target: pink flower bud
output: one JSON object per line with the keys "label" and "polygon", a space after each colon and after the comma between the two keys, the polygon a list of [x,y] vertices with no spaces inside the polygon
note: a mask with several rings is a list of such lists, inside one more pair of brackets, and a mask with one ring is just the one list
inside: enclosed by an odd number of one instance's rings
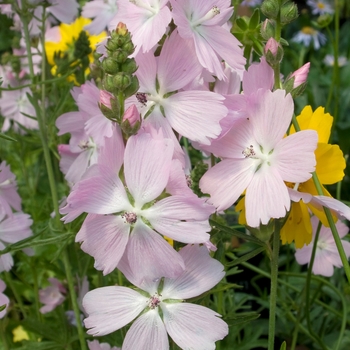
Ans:
{"label": "pink flower bud", "polygon": [[133,103],[125,112],[123,118],[123,122],[127,120],[129,121],[131,127],[133,127],[137,121],[140,121],[140,114],[137,109],[135,105]]}
{"label": "pink flower bud", "polygon": [[273,38],[271,37],[267,42],[264,49],[265,54],[267,54],[269,50],[271,52],[273,56],[276,56],[278,52],[279,45],[277,41]]}
{"label": "pink flower bud", "polygon": [[293,89],[297,87],[306,82],[310,67],[310,62],[307,63],[297,70],[291,75],[291,79],[293,77],[295,78],[293,86]]}
{"label": "pink flower bud", "polygon": [[111,105],[110,100],[113,96],[109,92],[104,90],[100,90],[100,98],[99,102],[107,107],[111,109]]}

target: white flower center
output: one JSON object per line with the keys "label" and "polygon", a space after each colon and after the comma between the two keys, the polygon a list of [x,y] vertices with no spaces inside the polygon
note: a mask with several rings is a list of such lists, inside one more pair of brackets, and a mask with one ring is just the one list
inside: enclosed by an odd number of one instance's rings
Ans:
{"label": "white flower center", "polygon": [[327,243],[321,240],[318,240],[317,245],[317,249],[322,250],[323,250],[327,249],[327,245],[328,247]]}
{"label": "white flower center", "polygon": [[152,296],[151,296],[148,302],[148,304],[149,308],[154,309],[157,307],[158,307],[162,300],[161,299],[161,295],[158,295],[158,293],[156,293]]}
{"label": "white flower center", "polygon": [[137,219],[137,217],[136,213],[132,212],[125,212],[121,217],[123,218],[126,223],[132,224],[136,223]]}
{"label": "white flower center", "polygon": [[220,10],[219,7],[215,6],[213,6],[211,10],[207,12],[208,13],[201,18],[191,23],[192,27],[192,28],[196,27],[200,25],[206,21],[207,21],[213,18],[219,14],[220,14]]}

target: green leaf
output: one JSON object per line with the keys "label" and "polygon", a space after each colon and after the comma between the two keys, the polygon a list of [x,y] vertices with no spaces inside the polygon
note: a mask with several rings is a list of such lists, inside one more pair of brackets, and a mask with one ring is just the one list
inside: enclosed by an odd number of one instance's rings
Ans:
{"label": "green leaf", "polygon": [[236,314],[236,315],[229,317],[231,316],[226,317],[225,320],[228,324],[230,326],[235,326],[250,322],[260,317],[260,314],[258,314],[254,312],[248,312],[246,313]]}
{"label": "green leaf", "polygon": [[246,31],[248,28],[247,18],[245,17],[239,17],[241,18],[237,18],[236,23],[236,24],[242,31]]}
{"label": "green leaf", "polygon": [[243,262],[247,261],[252,258],[264,251],[265,251],[265,247],[258,247],[252,251],[240,257],[229,263],[225,264],[227,267],[231,267],[239,264]]}
{"label": "green leaf", "polygon": [[1,133],[0,134],[0,138],[2,138],[9,141],[13,141],[17,142],[17,140],[5,134]]}
{"label": "green leaf", "polygon": [[18,350],[62,350],[65,348],[61,345],[56,344],[58,343],[52,341],[38,342],[32,342],[26,341],[24,346],[15,349]]}
{"label": "green leaf", "polygon": [[237,237],[246,241],[249,241],[265,247],[266,245],[264,242],[253,236],[248,235],[239,231],[223,225],[213,220],[210,220],[210,223],[212,227],[218,230]]}
{"label": "green leaf", "polygon": [[249,24],[249,28],[250,30],[254,30],[259,26],[260,22],[260,12],[258,8],[257,7],[254,11],[254,12],[250,19]]}
{"label": "green leaf", "polygon": [[66,329],[64,332],[64,327],[60,327],[60,331],[58,331],[57,326],[57,325],[52,327],[47,324],[49,323],[43,323],[36,319],[32,318],[28,318],[22,321],[21,320],[21,325],[28,331],[35,333],[41,336],[45,339],[48,339],[54,342],[55,342],[56,346],[60,344],[65,345],[67,341],[67,333]]}
{"label": "green leaf", "polygon": [[286,342],[284,341],[281,346],[280,349],[281,350],[286,350],[287,349],[286,346]]}

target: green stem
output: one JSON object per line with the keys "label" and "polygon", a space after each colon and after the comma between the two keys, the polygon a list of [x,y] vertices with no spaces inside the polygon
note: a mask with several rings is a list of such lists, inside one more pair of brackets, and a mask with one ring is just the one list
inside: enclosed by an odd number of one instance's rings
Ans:
{"label": "green stem", "polygon": [[316,252],[318,238],[322,224],[319,222],[316,232],[315,238],[313,244],[312,252],[310,262],[308,268],[306,280],[306,295],[305,299],[306,305],[306,314],[307,326],[310,333],[316,339],[318,344],[322,347],[323,347],[323,343],[322,341],[317,334],[313,331],[310,318],[310,292],[311,278],[312,270]]}
{"label": "green stem", "polygon": [[18,304],[20,310],[24,318],[28,317],[27,316],[21,297],[13,283],[11,276],[9,272],[5,271],[5,275],[6,279],[5,278],[6,283],[10,288]]}
{"label": "green stem", "polygon": [[273,248],[271,260],[271,283],[270,298],[269,321],[268,347],[268,350],[274,350],[275,331],[276,315],[277,288],[278,270],[279,249],[280,245],[280,233],[281,225],[279,221],[275,219],[275,228],[273,236]]}
{"label": "green stem", "polygon": [[6,336],[4,323],[1,319],[0,322],[0,332],[1,336],[2,344],[4,350],[10,350],[9,345],[8,345]]}
{"label": "green stem", "polygon": [[71,271],[67,249],[63,249],[63,261],[66,273],[66,276],[68,284],[70,296],[76,320],[77,327],[80,344],[80,349],[83,350],[87,350],[87,347],[85,339],[84,332],[80,317],[80,312],[77,300],[77,296],[75,291],[73,277]]}

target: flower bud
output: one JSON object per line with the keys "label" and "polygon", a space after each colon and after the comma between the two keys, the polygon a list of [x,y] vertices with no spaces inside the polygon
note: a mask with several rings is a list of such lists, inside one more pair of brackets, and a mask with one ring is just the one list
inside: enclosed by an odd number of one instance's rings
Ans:
{"label": "flower bud", "polygon": [[125,24],[121,22],[119,22],[116,29],[116,33],[121,36],[125,36],[129,33],[128,32],[127,28]]}
{"label": "flower bud", "polygon": [[128,137],[137,133],[140,128],[141,124],[141,121],[140,114],[137,109],[135,105],[134,104],[128,108],[124,114],[122,124],[121,122],[121,127],[123,131]]}
{"label": "flower bud", "polygon": [[134,59],[132,59],[128,58],[122,65],[121,67],[121,71],[131,74],[135,73],[137,69],[138,68],[136,63]]}
{"label": "flower bud", "polygon": [[118,48],[120,49],[115,50],[112,55],[115,60],[119,63],[124,63],[126,60],[128,56],[128,53],[123,50],[124,49]]}
{"label": "flower bud", "polygon": [[127,42],[122,45],[123,52],[124,51],[128,56],[132,54],[135,50],[134,44],[130,41]]}
{"label": "flower bud", "polygon": [[113,79],[114,77],[110,75],[106,74],[103,80],[103,85],[104,89],[110,92],[116,91],[115,90],[114,83]]}
{"label": "flower bud", "polygon": [[280,16],[281,24],[287,24],[291,22],[297,18],[298,16],[298,12],[297,5],[294,3],[290,2],[286,2],[286,3],[282,5],[281,10]]}
{"label": "flower bud", "polygon": [[115,89],[123,91],[131,84],[131,77],[130,75],[123,72],[119,72],[113,77],[113,81]]}
{"label": "flower bud", "polygon": [[279,63],[282,60],[283,56],[283,50],[281,46],[274,38],[270,38],[267,42],[265,46],[264,51],[267,63],[272,67]]}
{"label": "flower bud", "polygon": [[269,38],[274,37],[275,33],[275,28],[274,24],[271,20],[267,19],[262,23],[260,30],[261,36],[266,40],[271,39]]}
{"label": "flower bud", "polygon": [[132,127],[137,123],[135,122],[140,121],[140,114],[137,109],[134,103],[125,111],[123,118],[123,122],[128,121],[131,127]]}
{"label": "flower bud", "polygon": [[279,14],[280,7],[279,2],[278,0],[264,0],[264,1],[261,6],[261,11],[267,18],[272,19],[277,19]]}
{"label": "flower bud", "polygon": [[111,103],[110,99],[114,96],[108,92],[104,90],[100,90],[100,97],[99,102],[109,108],[111,108]]}
{"label": "flower bud", "polygon": [[109,74],[115,74],[120,71],[119,65],[117,61],[114,58],[110,57],[106,57],[102,62],[102,67],[105,72]]}
{"label": "flower bud", "polygon": [[307,62],[307,63],[297,70],[291,75],[291,78],[295,77],[294,78],[293,89],[306,82],[308,75],[310,67],[310,62]]}
{"label": "flower bud", "polygon": [[264,53],[266,54],[270,51],[273,56],[277,56],[279,44],[278,43],[275,39],[271,37],[267,42],[264,49]]}
{"label": "flower bud", "polygon": [[326,13],[321,15],[317,18],[317,21],[316,21],[319,28],[324,28],[328,26],[333,20],[333,16],[330,14]]}
{"label": "flower bud", "polygon": [[125,98],[127,98],[133,95],[138,91],[139,87],[139,82],[137,77],[136,76],[132,76],[131,78],[131,82],[129,86],[124,90],[124,94]]}

